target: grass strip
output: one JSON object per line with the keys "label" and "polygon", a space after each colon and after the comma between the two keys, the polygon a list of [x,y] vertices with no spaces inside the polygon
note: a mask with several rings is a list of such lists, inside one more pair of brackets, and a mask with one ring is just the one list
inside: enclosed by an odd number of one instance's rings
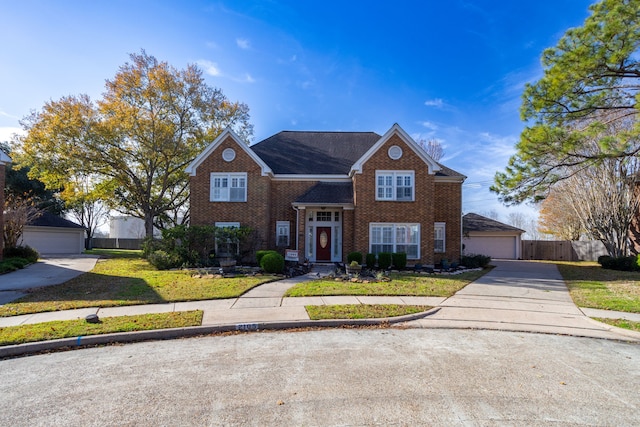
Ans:
{"label": "grass strip", "polygon": [[595,320],[614,326],[621,328],[628,329],[634,331],[640,332],[640,322],[637,322],[624,319],[614,319],[598,318],[594,318]]}
{"label": "grass strip", "polygon": [[595,262],[556,262],[558,269],[566,283],[572,298],[575,304],[582,307],[610,310],[634,313],[640,313],[640,275],[636,272],[630,272],[605,269]]}
{"label": "grass strip", "polygon": [[304,306],[311,320],[336,319],[356,319],[385,318],[394,317],[418,313],[426,311],[433,308],[429,306],[407,305],[385,304],[349,304],[345,305]]}
{"label": "grass strip", "polygon": [[451,296],[471,282],[487,273],[490,269],[485,269],[481,271],[471,271],[456,275],[429,275],[398,273],[390,275],[391,281],[364,283],[345,281],[326,280],[326,279],[300,283],[288,290],[284,296],[289,297],[353,295],[357,296],[361,295],[376,296],[430,296],[447,297]]}
{"label": "grass strip", "polygon": [[201,325],[203,312],[197,309],[196,311],[192,311],[148,314],[131,316],[109,317],[102,318],[100,323],[92,324],[83,319],[64,321],[57,321],[0,328],[0,345],[8,345],[50,340],[73,337],[123,332],[176,328]]}

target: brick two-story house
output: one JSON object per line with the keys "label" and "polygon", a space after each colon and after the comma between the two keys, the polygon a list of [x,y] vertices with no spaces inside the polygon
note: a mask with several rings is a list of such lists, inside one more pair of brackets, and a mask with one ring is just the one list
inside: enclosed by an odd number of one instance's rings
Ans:
{"label": "brick two-story house", "polygon": [[298,250],[301,258],[316,262],[344,261],[349,252],[406,252],[409,263],[435,264],[442,259],[457,260],[461,254],[461,187],[465,177],[435,161],[396,123],[382,136],[372,132],[309,132],[283,131],[251,146],[242,141],[230,130],[226,130],[201,153],[187,168],[190,178],[191,223],[195,225],[247,226],[257,231],[257,247],[267,249],[282,248]]}

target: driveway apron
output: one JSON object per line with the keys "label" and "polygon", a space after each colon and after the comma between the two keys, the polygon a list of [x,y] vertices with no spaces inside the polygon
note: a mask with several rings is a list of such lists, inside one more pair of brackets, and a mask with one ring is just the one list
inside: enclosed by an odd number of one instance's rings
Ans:
{"label": "driveway apron", "polygon": [[614,338],[624,331],[590,319],[573,303],[566,286],[555,264],[539,262],[502,260],[491,262],[497,267],[440,304],[441,309],[433,315],[410,323],[412,327],[452,327],[474,329],[489,329],[532,332],[565,334],[601,338]]}

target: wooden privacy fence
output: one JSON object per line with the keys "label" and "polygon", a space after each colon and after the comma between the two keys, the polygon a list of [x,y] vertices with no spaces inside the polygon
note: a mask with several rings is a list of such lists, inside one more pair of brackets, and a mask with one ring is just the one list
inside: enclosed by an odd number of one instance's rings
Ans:
{"label": "wooden privacy fence", "polygon": [[522,240],[522,259],[529,260],[582,261],[597,261],[598,257],[602,255],[607,255],[606,249],[603,243],[599,241],[551,241],[529,240]]}
{"label": "wooden privacy fence", "polygon": [[121,249],[140,250],[144,239],[119,238],[93,238],[91,242],[93,248],[114,249]]}

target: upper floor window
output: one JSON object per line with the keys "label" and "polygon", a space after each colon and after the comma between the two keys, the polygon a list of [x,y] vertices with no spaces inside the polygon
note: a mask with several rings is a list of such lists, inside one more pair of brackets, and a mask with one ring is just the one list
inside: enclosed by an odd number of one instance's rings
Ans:
{"label": "upper floor window", "polygon": [[414,171],[376,171],[376,200],[409,201],[414,201]]}
{"label": "upper floor window", "polygon": [[247,173],[211,173],[210,201],[235,202],[246,202],[247,190]]}

